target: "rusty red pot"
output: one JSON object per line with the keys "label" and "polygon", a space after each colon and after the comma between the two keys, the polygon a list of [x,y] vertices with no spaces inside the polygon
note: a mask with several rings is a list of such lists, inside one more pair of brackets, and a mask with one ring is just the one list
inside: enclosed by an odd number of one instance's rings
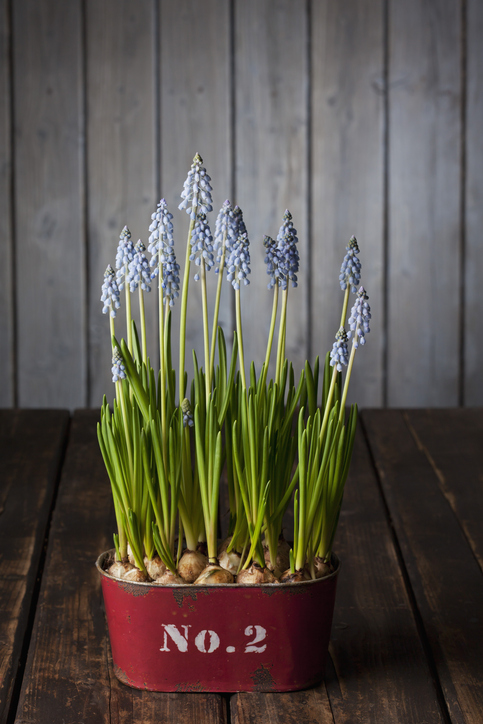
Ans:
{"label": "rusty red pot", "polygon": [[271,585],[253,586],[241,585],[195,586],[191,585],[161,586],[150,583],[128,583],[111,576],[102,568],[110,553],[103,553],[95,564],[100,571],[116,678],[132,687],[157,691],[200,691],[223,692],[252,691],[286,691],[302,689],[320,682],[323,678],[331,627],[340,562],[334,557],[335,572],[326,578],[289,585]]}

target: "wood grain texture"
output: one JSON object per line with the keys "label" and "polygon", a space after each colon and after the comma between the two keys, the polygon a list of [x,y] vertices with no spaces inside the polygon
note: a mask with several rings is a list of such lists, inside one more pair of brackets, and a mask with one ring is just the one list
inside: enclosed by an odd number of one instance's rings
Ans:
{"label": "wood grain texture", "polygon": [[241,693],[233,696],[230,701],[233,724],[254,724],[260,722],[267,724],[315,724],[333,724],[334,720],[325,690],[322,686],[304,691],[292,692],[279,694]]}
{"label": "wood grain texture", "polygon": [[464,381],[464,404],[470,406],[483,404],[483,385],[481,377],[481,371],[483,364],[483,343],[478,333],[481,314],[481,280],[483,276],[483,256],[481,252],[481,229],[483,225],[483,176],[482,172],[483,144],[480,131],[483,126],[483,53],[481,41],[483,34],[483,5],[477,0],[467,0],[466,53],[466,148],[465,243],[465,316],[464,339],[465,358]]}
{"label": "wood grain texture", "polygon": [[334,549],[342,562],[338,586],[331,642],[329,649],[334,666],[334,674],[328,669],[326,683],[335,722],[347,724],[351,722],[437,722],[442,724],[445,720],[441,712],[406,590],[377,483],[376,477],[361,427],[359,426]]}
{"label": "wood grain texture", "polygon": [[404,3],[391,2],[389,6],[389,107],[390,111],[389,166],[388,374],[389,402],[390,406],[449,406],[457,404],[458,380],[459,269],[460,149],[461,139],[460,106],[461,101],[460,52],[461,22],[458,0],[410,0]]}
{"label": "wood grain texture", "polygon": [[[130,228],[134,245],[140,237],[147,248],[152,213],[156,210],[157,198],[156,178],[157,174],[156,142],[157,110],[155,27],[154,3],[150,0],[134,4],[128,0],[109,0],[101,3],[89,0],[86,9],[87,104],[88,110],[87,138],[88,237],[89,251],[89,403],[94,406],[101,405],[103,394],[112,391],[111,373],[111,351],[108,315],[102,315],[102,305],[99,301],[104,272],[109,262],[115,269],[115,257],[121,231],[126,224]],[[158,349],[157,318],[157,290],[153,284],[153,291],[145,296],[148,342],[148,352],[152,357],[153,366],[157,368]],[[116,335],[126,336],[124,291],[115,322]],[[139,331],[138,291],[132,295],[133,315]]]}
{"label": "wood grain texture", "polygon": [[53,502],[68,425],[68,413],[64,411],[0,410],[0,599],[2,603],[2,614],[0,618],[0,720],[2,724],[11,720],[9,715],[15,684],[22,671],[21,651],[27,631],[33,595],[49,518]]}
{"label": "wood grain texture", "polygon": [[[448,710],[453,724],[478,724],[483,706],[483,674],[481,654],[481,641],[483,637],[483,581],[481,570],[454,511],[442,493],[437,475],[423,450],[419,449],[400,411],[365,411],[363,418],[386,500],[437,671]],[[454,454],[459,460],[459,450]]]}
{"label": "wood grain texture", "polygon": [[480,407],[467,410],[459,409],[444,410],[444,414],[434,410],[408,410],[404,417],[418,444],[430,462],[438,479],[442,491],[455,513],[478,562],[483,571],[483,531],[481,525],[483,518],[483,455],[482,451],[483,431],[483,412]]}
{"label": "wood grain texture", "polygon": [[60,4],[55,0],[46,0],[41,3],[29,0],[12,3],[15,117],[15,204],[18,342],[18,401],[21,406],[54,406],[60,403],[67,407],[85,404],[86,378],[83,188],[83,102],[81,29],[82,23],[80,0]]}
{"label": "wood grain texture", "polygon": [[75,412],[50,535],[44,577],[17,714],[16,724],[60,724],[67,722],[154,724],[160,722],[178,722],[182,724],[195,721],[217,724],[226,721],[224,701],[220,695],[201,694],[155,694],[129,688],[119,683],[113,673],[99,577],[94,564],[99,554],[112,546],[112,534],[115,529],[110,487],[97,444],[96,434],[97,410]]}
{"label": "wood grain texture", "polygon": [[[236,203],[242,208],[251,244],[251,286],[241,289],[246,367],[254,359],[258,371],[264,361],[272,309],[273,292],[267,290],[268,277],[266,273],[263,239],[266,234],[276,239],[286,208],[292,213],[294,226],[298,230],[300,260],[299,287],[294,290],[290,285],[286,355],[294,364],[298,375],[307,357],[308,347],[308,324],[307,315],[309,270],[307,208],[308,176],[306,162],[308,145],[308,65],[307,58],[308,22],[304,0],[282,0],[276,3],[261,3],[254,0],[236,0],[235,5],[235,93],[236,173],[235,181]],[[270,371],[274,373],[275,345]]]}
{"label": "wood grain texture", "polygon": [[340,324],[343,298],[338,279],[341,265],[349,239],[354,234],[360,243],[362,268],[361,282],[368,292],[374,320],[367,346],[358,352],[348,400],[363,405],[382,405],[383,386],[384,266],[383,231],[384,199],[384,34],[383,3],[370,0],[352,0],[342,3],[312,2],[312,144],[311,149],[312,181],[312,251],[311,288],[312,298],[311,319],[313,355],[320,354],[322,358],[331,347]]}
{"label": "wood grain texture", "polygon": [[[194,156],[199,153],[212,180],[213,192],[213,210],[208,219],[212,232],[214,232],[216,216],[224,201],[232,195],[231,181],[232,161],[231,140],[230,49],[230,6],[223,0],[206,0],[202,3],[191,0],[161,0],[160,8],[161,148],[161,192],[174,216],[175,252],[183,275],[189,219],[185,211],[178,210],[182,189]],[[186,349],[186,370],[192,370],[192,348],[196,349],[199,362],[203,367],[203,335],[201,307],[201,284],[193,281],[195,271],[191,268]],[[233,321],[230,289],[225,282],[219,321],[229,340],[233,327]],[[177,370],[180,299],[175,304],[173,319],[173,362]],[[218,279],[213,270],[207,276],[211,327],[213,299]]]}
{"label": "wood grain texture", "polygon": [[14,405],[15,388],[14,369],[14,344],[13,265],[13,250],[11,200],[12,154],[10,60],[10,16],[8,0],[0,0],[0,97],[3,101],[0,107],[0,268],[0,336],[2,342],[2,353],[0,357],[0,408]]}

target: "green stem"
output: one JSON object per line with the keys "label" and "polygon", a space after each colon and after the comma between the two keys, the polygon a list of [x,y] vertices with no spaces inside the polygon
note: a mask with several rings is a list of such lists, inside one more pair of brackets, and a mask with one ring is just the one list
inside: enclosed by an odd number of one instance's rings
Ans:
{"label": "green stem", "polygon": [[277,354],[276,377],[276,384],[280,384],[280,379],[285,357],[285,341],[286,319],[288,295],[288,284],[287,289],[283,290],[282,297],[282,309],[279,327],[279,332]]}
{"label": "green stem", "polygon": [[126,312],[127,336],[128,348],[130,353],[132,354],[132,324],[131,301],[131,294],[128,281],[127,280],[127,274],[125,280],[125,290]]}
{"label": "green stem", "polygon": [[260,388],[261,390],[265,387],[272,348],[278,307],[279,287],[277,283],[274,289],[274,294],[273,301],[271,322],[270,327],[265,360],[262,376],[262,380]]}
{"label": "green stem", "polygon": [[211,368],[210,361],[209,336],[208,307],[207,302],[206,271],[204,259],[201,259],[201,271],[202,305],[203,324],[204,346],[205,368],[205,379],[206,399],[208,399],[211,389],[211,376],[210,372]]}
{"label": "green stem", "polygon": [[[179,342],[180,346],[179,353],[179,398],[180,404],[185,396],[185,357],[186,335],[186,330],[187,308],[189,281],[191,244],[190,243],[192,233],[196,219],[190,219],[186,250],[185,266],[184,271],[180,318],[180,335]],[[196,207],[192,209],[196,217]]]}
{"label": "green stem", "polygon": [[115,346],[113,340],[115,336],[115,332],[114,319],[109,312],[110,325],[111,345],[112,349],[112,353],[114,353]]}
{"label": "green stem", "polygon": [[356,349],[355,344],[354,344],[357,339],[357,334],[359,325],[357,325],[354,335],[353,342],[346,375],[344,385],[341,401],[339,417],[339,421],[343,422],[345,411],[345,406],[349,385]]}
{"label": "green stem", "polygon": [[336,382],[337,376],[337,366],[334,364],[331,382],[328,394],[320,433],[319,438],[321,444],[324,438],[327,426],[329,415],[332,405],[332,400]]}
{"label": "green stem", "polygon": [[246,379],[245,375],[244,354],[243,346],[242,327],[241,313],[240,294],[240,289],[235,290],[236,300],[236,321],[239,357],[240,369],[240,373],[243,391],[246,391]]}
{"label": "green stem", "polygon": [[146,328],[145,313],[144,296],[143,291],[139,285],[139,294],[140,314],[141,326],[142,348],[142,357],[144,365],[147,367],[147,351]]}
{"label": "green stem", "polygon": [[[162,286],[163,280],[162,265],[159,259],[158,266],[158,278],[159,282],[158,293],[159,334],[160,366],[160,384],[161,388],[160,393],[161,411],[161,429],[163,453],[165,460],[167,459],[167,442],[166,419],[166,361],[164,339],[164,320],[163,297],[163,290]],[[160,253],[158,250],[158,257],[160,257]],[[166,299],[166,307],[168,303]]]}
{"label": "green stem", "polygon": [[344,327],[345,329],[345,322],[347,314],[348,303],[349,299],[350,291],[349,283],[347,283],[347,287],[345,291],[341,318],[340,327]]}
{"label": "green stem", "polygon": [[225,262],[225,248],[227,232],[225,231],[222,244],[222,255],[218,275],[218,279],[213,320],[212,336],[210,358],[210,379],[212,379],[214,374],[214,362],[217,330],[218,324],[219,311],[223,278],[223,274]]}

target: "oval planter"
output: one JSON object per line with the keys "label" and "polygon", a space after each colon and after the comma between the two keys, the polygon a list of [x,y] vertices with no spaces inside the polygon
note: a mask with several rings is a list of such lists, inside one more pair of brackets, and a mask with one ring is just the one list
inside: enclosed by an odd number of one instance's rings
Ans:
{"label": "oval planter", "polygon": [[155,691],[196,691],[227,692],[250,691],[278,692],[302,689],[320,682],[323,678],[334,608],[337,579],[340,567],[338,559],[333,555],[334,572],[325,578],[289,585],[241,585],[195,586],[191,585],[161,586],[151,583],[130,583],[111,577],[103,567],[111,552],[106,552],[99,557],[96,564],[100,573],[116,677],[128,686]]}

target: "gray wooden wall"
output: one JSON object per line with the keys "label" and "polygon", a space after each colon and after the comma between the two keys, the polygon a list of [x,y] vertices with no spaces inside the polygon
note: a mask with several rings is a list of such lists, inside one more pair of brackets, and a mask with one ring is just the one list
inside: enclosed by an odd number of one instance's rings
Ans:
{"label": "gray wooden wall", "polygon": [[[7,406],[98,406],[104,392],[111,394],[108,325],[99,301],[104,268],[114,261],[119,232],[128,223],[134,239],[144,238],[157,200],[164,195],[174,213],[178,260],[183,261],[188,218],[175,207],[194,153],[199,151],[213,180],[216,212],[226,197],[242,207],[252,244],[252,284],[243,293],[247,357],[261,361],[271,307],[261,243],[264,234],[276,235],[285,208],[291,209],[300,240],[301,271],[299,288],[290,293],[288,351],[297,366],[331,346],[340,316],[339,268],[348,238],[354,233],[360,241],[364,283],[372,303],[373,323],[367,346],[359,351],[350,398],[365,406],[446,406],[483,404],[483,334],[481,326],[483,195],[483,51],[483,2],[477,0],[7,0],[0,0],[0,341],[0,404]],[[200,343],[199,290],[192,287],[188,346]],[[233,324],[231,289],[225,288],[222,318],[229,331]],[[156,300],[148,299],[151,346],[155,350]]]}

